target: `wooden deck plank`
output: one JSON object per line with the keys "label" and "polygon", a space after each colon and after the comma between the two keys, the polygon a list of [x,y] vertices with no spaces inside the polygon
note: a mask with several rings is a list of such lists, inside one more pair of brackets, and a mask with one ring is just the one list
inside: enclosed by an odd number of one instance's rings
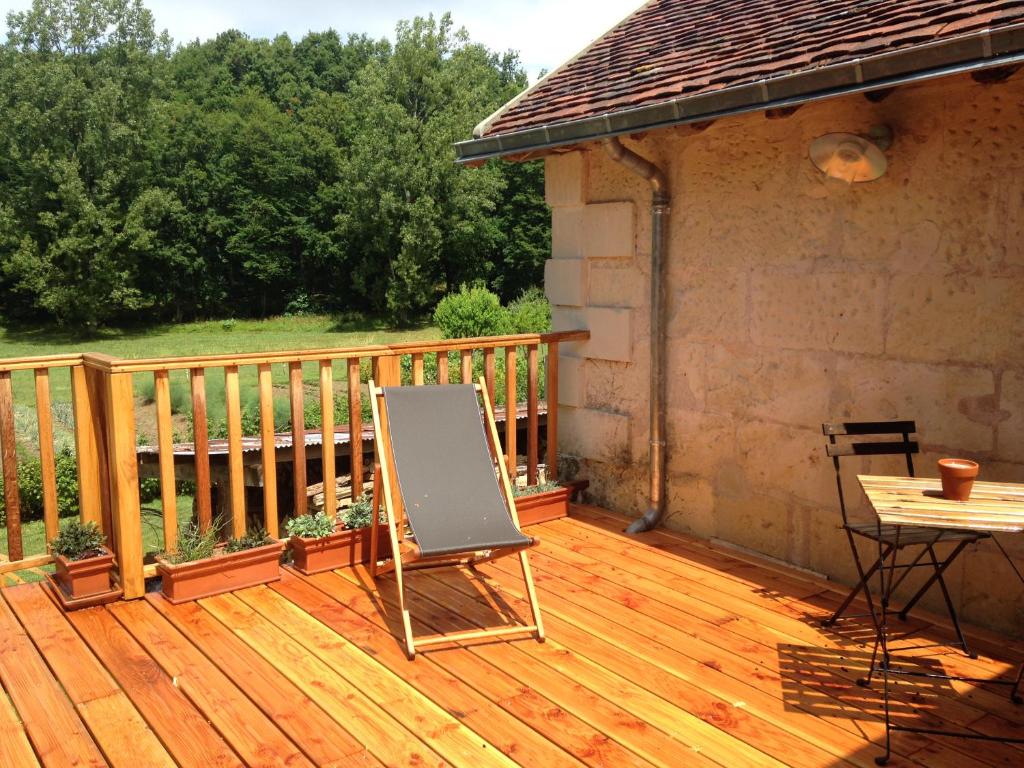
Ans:
{"label": "wooden deck plank", "polygon": [[[581,584],[576,566],[604,577],[601,582],[603,589],[618,583],[621,594],[647,596],[656,602],[645,605],[652,611],[661,603],[690,612],[719,608],[728,611],[742,623],[757,617],[756,625],[769,628],[781,648],[821,645],[836,651],[844,651],[866,668],[874,635],[868,623],[861,624],[860,638],[851,646],[850,637],[821,629],[819,621],[808,621],[806,612],[793,610],[795,600],[780,605],[775,597],[752,595],[746,600],[724,596],[721,590],[682,579],[674,582],[679,590],[665,590],[660,583],[641,575],[644,570],[625,561],[617,561],[617,567],[610,567],[604,557],[580,564],[580,552],[572,551],[573,568],[554,566],[555,573]],[[981,688],[969,699],[960,696],[952,686],[931,691],[940,694],[934,706],[941,718],[958,725],[969,725],[986,711],[1002,719],[1004,732],[1010,726],[1005,722],[1020,714],[1006,696]],[[961,654],[943,658],[942,666],[950,673],[979,676],[1005,674],[1009,669],[982,668]],[[538,563],[549,564],[548,553],[557,553],[558,559],[570,553],[559,546],[565,542],[557,532],[546,536],[547,550],[538,554]],[[852,682],[862,670],[852,669],[847,676]]]}
{"label": "wooden deck plank", "polygon": [[204,717],[175,685],[173,681],[116,619],[102,607],[69,613],[69,620],[108,670],[179,765],[198,768],[213,766],[220,768],[233,768],[242,765],[237,756]]}
{"label": "wooden deck plank", "polygon": [[311,700],[271,664],[255,652],[212,615],[194,602],[175,606],[156,593],[146,597],[152,605],[184,634],[226,675],[242,688],[252,701],[288,735],[315,764],[326,765],[366,751],[360,742]]}
{"label": "wooden deck plank", "polygon": [[[619,705],[620,693],[606,697],[592,691],[575,676],[562,674],[538,664],[526,649],[536,647],[554,646],[548,642],[541,646],[534,638],[517,642],[473,644],[470,649],[552,701],[655,765],[675,766],[681,754],[693,765],[713,765],[720,764],[706,757],[691,743],[685,740],[688,734],[674,722],[668,729],[675,737],[661,728],[656,727]],[[450,610],[421,596],[415,587],[428,581],[430,577],[418,573],[409,581],[412,613],[436,632],[450,632],[478,626],[482,623],[495,624],[494,612],[481,612],[471,599],[456,595],[455,605]],[[397,602],[393,582],[383,578],[379,583],[383,597],[393,609]],[[476,614],[480,621],[471,621]],[[564,652],[556,647],[555,654]]]}
{"label": "wooden deck plank", "polygon": [[[272,587],[328,626],[351,640],[448,711],[458,714],[459,719],[522,765],[579,766],[581,761],[594,765],[621,766],[646,764],[623,749],[605,746],[614,742],[546,701],[501,670],[470,654],[459,655],[468,663],[457,676],[436,660],[438,652],[431,652],[411,666],[394,639],[394,635],[366,592],[333,572],[305,578],[287,577]],[[430,631],[418,623],[414,628],[421,632]]]}
{"label": "wooden deck plank", "polygon": [[451,764],[468,768],[485,765],[515,766],[502,752],[468,728],[456,718],[362,651],[277,593],[265,588],[257,588],[236,593],[243,601],[267,620],[288,633],[340,674],[366,693],[370,699],[404,723],[415,724],[414,733]]}
{"label": "wooden deck plank", "polygon": [[4,688],[0,684],[0,765],[16,768],[37,768],[39,764],[23,726]]}
{"label": "wooden deck plank", "polygon": [[174,679],[174,683],[202,713],[239,755],[247,766],[308,766],[312,765],[293,742],[286,737],[272,720],[268,718],[218,669],[146,601],[132,601],[112,605],[107,608],[138,642],[143,645],[165,672]]}
{"label": "wooden deck plank", "polygon": [[147,766],[174,766],[173,762],[154,734],[110,675],[71,626],[55,603],[37,586],[27,589],[7,590],[5,598],[89,729],[93,739],[112,766],[135,767],[140,760]]}
{"label": "wooden deck plank", "polygon": [[225,595],[205,600],[202,605],[297,685],[307,685],[314,680],[318,682],[306,690],[307,695],[339,722],[344,723],[377,759],[389,766],[424,765],[446,765],[444,761],[389,713],[376,705],[362,692],[287,634],[263,618],[235,596]]}
{"label": "wooden deck plank", "polygon": [[25,726],[25,731],[36,753],[43,765],[64,768],[83,766],[103,766],[107,764],[66,694],[53,676],[3,597],[8,593],[20,590],[38,590],[39,586],[30,584],[0,591],[0,682]]}

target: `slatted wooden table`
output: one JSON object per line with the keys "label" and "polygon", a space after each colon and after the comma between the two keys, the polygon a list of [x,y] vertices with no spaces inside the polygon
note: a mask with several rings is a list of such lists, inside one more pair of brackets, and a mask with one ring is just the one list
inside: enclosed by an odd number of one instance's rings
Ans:
{"label": "slatted wooden table", "polygon": [[963,502],[946,500],[942,496],[939,479],[859,475],[858,479],[882,525],[908,525],[989,532],[1024,533],[1024,484],[976,482],[973,487],[970,500]]}
{"label": "slatted wooden table", "polygon": [[[897,542],[901,526],[922,526],[936,529],[936,541],[943,530],[969,530],[989,533],[1019,578],[1024,582],[1024,576],[995,537],[996,533],[1024,533],[1024,484],[975,482],[969,500],[961,502],[943,498],[940,479],[858,475],[858,479],[877,516],[880,525],[897,526]],[[882,672],[886,730],[885,753],[874,761],[884,766],[890,757],[890,732],[899,731],[936,736],[949,736],[1024,744],[1024,739],[1005,739],[995,736],[893,724],[890,715],[890,675],[918,676],[977,683],[992,683],[1011,686],[1011,699],[1018,704],[1024,703],[1018,693],[1024,674],[1024,664],[1015,679],[988,680],[915,671],[893,666],[888,639],[888,609],[897,566],[898,547],[893,547],[887,558],[880,548],[880,568],[881,620],[879,624],[876,652],[881,649],[881,665],[876,667],[873,660],[868,682],[876,671]]]}

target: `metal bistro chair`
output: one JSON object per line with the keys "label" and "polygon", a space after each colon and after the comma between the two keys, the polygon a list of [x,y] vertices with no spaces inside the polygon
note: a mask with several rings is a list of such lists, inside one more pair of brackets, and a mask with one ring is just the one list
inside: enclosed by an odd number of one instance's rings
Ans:
{"label": "metal bistro chair", "polygon": [[[875,630],[879,631],[879,623],[868,581],[894,549],[900,550],[920,548],[910,563],[896,566],[903,571],[893,587],[894,591],[914,569],[932,567],[933,573],[897,615],[904,621],[909,612],[932,586],[937,582],[942,592],[948,612],[962,649],[973,658],[963,633],[943,575],[967,545],[989,536],[983,533],[912,526],[879,525],[877,521],[859,523],[849,521],[840,469],[840,458],[850,456],[904,455],[908,475],[914,477],[913,455],[919,452],[919,443],[912,439],[916,430],[915,421],[885,421],[881,422],[844,422],[823,424],[823,432],[829,439],[826,448],[827,455],[833,459],[843,528],[847,535],[860,581],[824,625],[831,626],[843,615],[859,592],[863,592]],[[879,556],[866,572],[854,538],[860,537],[876,543],[879,548]],[[939,542],[956,544],[944,560],[939,560],[933,546]],[[883,439],[890,436],[900,436],[899,440]],[[837,437],[850,438],[840,442]]]}

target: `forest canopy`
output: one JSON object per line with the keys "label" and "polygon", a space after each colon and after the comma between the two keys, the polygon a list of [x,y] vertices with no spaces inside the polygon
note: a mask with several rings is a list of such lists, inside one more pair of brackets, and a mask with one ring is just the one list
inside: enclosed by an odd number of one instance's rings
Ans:
{"label": "forest canopy", "polygon": [[465,283],[486,285],[508,300],[540,281],[550,238],[541,167],[493,163],[470,170],[454,165],[453,142],[470,136],[474,124],[524,88],[528,81],[515,53],[492,52],[455,27],[449,14],[397,23],[395,42],[327,31],[291,38],[253,39],[235,30],[181,46],[155,31],[152,15],[139,0],[35,0],[30,9],[7,17],[7,40],[0,49],[0,316],[11,322],[90,326],[315,311],[368,313],[403,322],[423,317],[447,293]]}

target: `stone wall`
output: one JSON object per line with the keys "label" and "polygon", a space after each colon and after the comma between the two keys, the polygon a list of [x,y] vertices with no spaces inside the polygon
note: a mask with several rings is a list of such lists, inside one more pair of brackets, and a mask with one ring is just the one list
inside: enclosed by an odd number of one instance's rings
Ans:
{"label": "stone wall", "polygon": [[[985,479],[1024,482],[1024,78],[1022,71],[1003,84],[979,85],[966,76],[900,89],[878,104],[857,95],[805,106],[789,117],[769,120],[763,113],[717,121],[703,131],[670,128],[625,143],[668,170],[674,195],[669,249],[668,526],[705,537],[719,538],[853,583],[853,566],[839,520],[831,462],[825,457],[820,424],[829,419],[915,418],[925,450],[918,462],[920,475],[935,475],[939,455],[966,455],[982,462]],[[646,508],[650,228],[648,187],[595,148],[553,157],[547,161],[547,197],[553,211],[553,255],[545,274],[558,328],[590,327],[592,340],[567,351],[559,391],[563,449],[580,457],[596,503],[636,515]],[[990,542],[972,548],[948,574],[953,593],[967,619],[1003,628],[1024,629],[1024,592]],[[879,181],[851,186],[825,177],[806,159],[811,139],[833,131],[864,132],[878,122],[893,127],[888,173]],[[898,473],[898,463],[879,458],[863,466],[869,471]],[[1024,536],[1004,538],[1012,553],[1024,560]],[[855,483],[850,495],[866,515]]]}

